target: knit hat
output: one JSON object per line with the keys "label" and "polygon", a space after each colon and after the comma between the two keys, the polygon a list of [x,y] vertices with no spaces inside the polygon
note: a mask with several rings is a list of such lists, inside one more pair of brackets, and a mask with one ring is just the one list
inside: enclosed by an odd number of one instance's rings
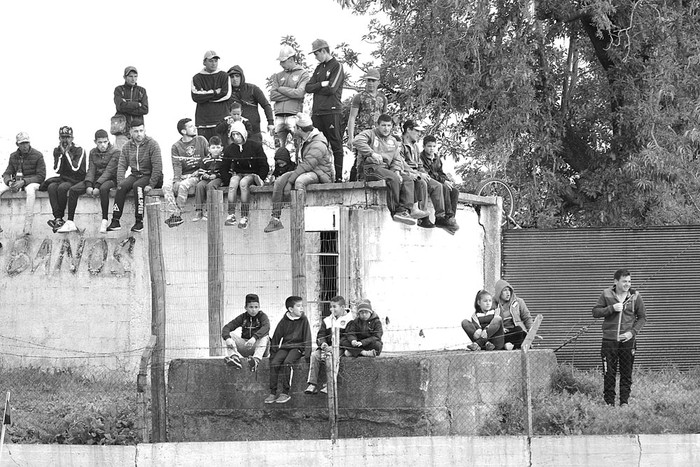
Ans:
{"label": "knit hat", "polygon": [[24,143],[28,143],[30,142],[30,138],[27,132],[21,132],[16,135],[16,144]]}
{"label": "knit hat", "polygon": [[321,39],[317,39],[312,42],[312,51],[309,53],[311,54],[323,48],[327,48],[330,49],[329,45],[325,40]]}
{"label": "knit hat", "polygon": [[95,140],[103,138],[107,138],[109,137],[107,132],[103,129],[100,129],[95,132]]}
{"label": "knit hat", "polygon": [[371,313],[373,312],[373,311],[370,300],[364,299],[358,303],[357,308],[357,312],[359,313],[362,311],[367,311]]}
{"label": "knit hat", "polygon": [[246,140],[248,136],[247,131],[243,122],[239,121],[236,121],[231,124],[231,126],[229,134],[231,134],[235,132],[239,133],[243,138],[243,139],[244,144]]}
{"label": "knit hat", "polygon": [[306,132],[310,131],[313,127],[313,123],[310,116],[304,113],[297,113],[297,127]]}
{"label": "knit hat", "polygon": [[127,66],[124,71],[124,75],[122,76],[126,77],[130,72],[134,72],[138,74],[136,67],[132,66]]}
{"label": "knit hat", "polygon": [[254,302],[261,303],[257,294],[254,294],[250,293],[252,294],[247,294],[245,298],[245,305],[247,306],[249,303]]}
{"label": "knit hat", "polygon": [[279,54],[277,58],[278,61],[284,61],[296,55],[296,51],[289,45],[285,44],[281,46]]}
{"label": "knit hat", "polygon": [[62,126],[59,130],[59,137],[73,137],[73,130],[71,127],[67,126]]}
{"label": "knit hat", "polygon": [[281,147],[276,150],[274,157],[274,160],[279,160],[284,161],[289,163],[291,162],[291,158],[290,153],[288,149],[284,147]]}

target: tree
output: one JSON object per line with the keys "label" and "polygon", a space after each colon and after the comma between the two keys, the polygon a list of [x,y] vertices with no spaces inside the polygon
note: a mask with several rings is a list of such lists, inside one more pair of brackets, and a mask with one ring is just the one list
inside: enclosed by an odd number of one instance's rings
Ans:
{"label": "tree", "polygon": [[389,97],[404,113],[431,120],[432,128],[454,157],[467,157],[470,162],[466,184],[475,185],[474,175],[506,177],[518,194],[517,222],[524,226],[543,227],[600,225],[609,226],[636,226],[697,222],[700,186],[700,4],[699,0],[544,0],[528,2],[512,0],[338,0],[359,14],[383,12],[386,20],[372,19],[366,39],[377,43],[375,58],[381,61],[382,81],[389,89]]}

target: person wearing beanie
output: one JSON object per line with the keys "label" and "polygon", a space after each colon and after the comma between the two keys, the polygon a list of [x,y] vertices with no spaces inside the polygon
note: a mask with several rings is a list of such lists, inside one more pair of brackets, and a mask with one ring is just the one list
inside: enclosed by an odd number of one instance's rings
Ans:
{"label": "person wearing beanie", "polygon": [[292,171],[296,168],[296,164],[291,160],[291,156],[289,150],[285,147],[281,147],[276,150],[274,157],[275,167],[272,173],[271,180],[273,182],[284,174]]}
{"label": "person wearing beanie", "polygon": [[[59,175],[46,180],[44,184],[48,193],[54,218],[46,222],[55,233],[65,224],[64,217],[68,199],[68,191],[74,186],[84,181],[87,171],[87,156],[84,149],[73,144],[73,129],[68,126],[64,126],[59,129],[59,145],[53,151],[54,164],[53,169]],[[77,230],[74,224],[64,232]]]}
{"label": "person wearing beanie", "polygon": [[303,111],[304,99],[306,95],[305,87],[310,78],[308,71],[298,63],[296,50],[287,43],[281,46],[277,60],[282,68],[280,72],[273,75],[270,88],[270,100],[274,103],[275,127],[275,142],[277,147],[286,147],[289,136],[295,134],[297,114]]}
{"label": "person wearing beanie", "polygon": [[[189,192],[194,189],[200,180],[200,171],[203,159],[208,154],[208,144],[207,139],[197,134],[197,129],[194,122],[189,118],[183,118],[178,121],[177,128],[180,138],[171,146],[171,157],[173,169],[173,176],[171,180],[166,180],[163,185],[164,196],[167,201],[167,209],[170,215],[164,222],[171,228],[180,225],[184,222],[182,218],[182,209],[186,204]],[[199,211],[195,210],[195,220],[202,215],[201,206]]]}
{"label": "person wearing beanie", "polygon": [[68,214],[66,223],[57,231],[61,233],[67,233],[79,230],[74,221],[75,213],[79,196],[85,193],[91,196],[100,198],[102,217],[99,229],[99,233],[107,233],[108,223],[110,190],[116,187],[117,168],[121,151],[111,144],[107,131],[101,129],[96,131],[94,140],[96,147],[90,151],[88,169],[85,180],[71,187],[68,193]]}
{"label": "person wearing beanie", "polygon": [[[270,170],[265,153],[260,142],[248,139],[248,134],[243,122],[237,121],[232,123],[230,136],[231,144],[225,148],[222,166],[222,172],[224,179],[224,184],[228,183],[228,215],[224,225],[232,226],[237,223],[240,229],[248,228],[250,186],[263,186],[263,181],[267,176]],[[240,188],[241,198],[241,217],[239,222],[235,216],[237,200],[237,194]]]}
{"label": "person wearing beanie", "polygon": [[314,126],[320,130],[330,144],[334,158],[335,172],[335,182],[342,182],[343,174],[343,160],[344,156],[341,130],[342,94],[345,78],[343,67],[332,55],[328,44],[325,40],[319,39],[312,42],[312,53],[319,63],[305,87],[306,92],[313,94],[312,118]]}
{"label": "person wearing beanie", "polygon": [[147,93],[145,88],[137,85],[138,75],[137,69],[133,66],[127,66],[124,71],[124,76],[125,83],[114,88],[114,102],[116,109],[116,115],[111,118],[116,127],[113,130],[112,134],[116,136],[115,147],[120,150],[128,140],[131,123],[134,118],[139,117],[143,122],[143,118],[149,111],[149,106]]}
{"label": "person wearing beanie", "polygon": [[44,181],[46,176],[46,168],[43,154],[37,150],[31,147],[30,138],[26,132],[21,132],[16,135],[16,143],[18,150],[10,154],[8,164],[0,182],[0,196],[9,191],[16,193],[22,191],[26,192],[25,218],[23,234],[29,235],[31,231],[34,213],[34,207],[36,196],[36,192]]}
{"label": "person wearing beanie", "polygon": [[[247,358],[249,368],[252,372],[256,372],[262,358],[268,353],[270,324],[268,316],[260,308],[260,301],[258,295],[250,293],[245,296],[244,314],[243,312],[223,327],[221,335],[229,351],[229,355],[225,357],[226,364],[238,369],[242,368],[241,359]],[[240,336],[232,332],[239,328],[241,329]]]}
{"label": "person wearing beanie", "polygon": [[374,357],[379,356],[383,348],[382,338],[383,336],[383,327],[380,319],[373,309],[370,300],[364,299],[357,304],[357,317],[347,324],[346,331],[340,342],[341,348],[345,350],[345,356],[356,358],[360,356],[367,357]]}
{"label": "person wearing beanie", "polygon": [[204,67],[201,71],[194,75],[191,81],[191,96],[196,105],[195,122],[199,135],[208,139],[215,135],[215,127],[224,120],[228,111],[228,102],[231,96],[231,89],[227,72],[218,69],[219,57],[215,51],[210,50],[204,53],[203,63]]}
{"label": "person wearing beanie", "polygon": [[195,215],[191,221],[207,220],[206,211],[206,206],[207,194],[209,190],[217,190],[222,184],[223,147],[221,138],[217,135],[210,137],[208,153],[202,161],[202,167],[200,177],[195,189]]}
{"label": "person wearing beanie", "polygon": [[267,234],[284,228],[280,220],[284,198],[289,199],[292,188],[296,190],[304,190],[308,185],[316,183],[332,183],[334,179],[333,155],[323,134],[313,126],[311,119],[305,114],[298,114],[295,136],[299,141],[300,147],[301,159],[294,170],[284,174],[274,182],[272,198],[273,207],[271,219],[263,231]]}
{"label": "person wearing beanie", "polygon": [[257,86],[251,83],[246,82],[245,75],[242,68],[238,65],[233,65],[227,72],[230,79],[231,91],[231,95],[227,103],[229,111],[234,103],[240,104],[242,109],[242,116],[250,122],[252,129],[249,133],[247,139],[253,141],[262,143],[261,126],[259,107],[263,109],[267,122],[267,129],[270,135],[273,135],[274,129],[274,120],[272,108],[263,91]]}

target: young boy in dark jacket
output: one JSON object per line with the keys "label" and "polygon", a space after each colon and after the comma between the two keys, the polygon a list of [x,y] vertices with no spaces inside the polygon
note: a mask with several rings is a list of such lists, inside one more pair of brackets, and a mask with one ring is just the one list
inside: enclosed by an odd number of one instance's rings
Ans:
{"label": "young boy in dark jacket", "polygon": [[366,357],[373,357],[377,356],[381,353],[383,346],[382,340],[383,330],[381,320],[373,310],[369,300],[362,300],[357,307],[358,317],[350,322],[346,328],[346,332],[342,338],[340,343],[341,347],[345,349],[345,355],[351,357],[365,356]]}
{"label": "young boy in dark jacket", "polygon": [[[265,404],[276,403],[286,403],[291,399],[290,394],[292,375],[292,365],[303,357],[309,362],[311,354],[311,332],[308,320],[303,311],[303,302],[301,297],[291,296],[286,299],[285,304],[287,311],[282,319],[278,324],[271,340],[270,355],[270,394],[265,400]],[[278,380],[281,372],[282,379],[282,391],[277,397]]]}
{"label": "young boy in dark jacket", "polygon": [[[267,351],[270,339],[269,338],[270,323],[268,317],[260,308],[260,301],[257,294],[247,294],[245,298],[245,312],[239,315],[222,328],[222,336],[230,352],[229,356],[225,357],[225,363],[238,369],[242,368],[241,359],[245,357],[248,358],[249,367],[252,372],[256,371],[261,360]],[[236,329],[241,327],[241,336],[231,333]]]}

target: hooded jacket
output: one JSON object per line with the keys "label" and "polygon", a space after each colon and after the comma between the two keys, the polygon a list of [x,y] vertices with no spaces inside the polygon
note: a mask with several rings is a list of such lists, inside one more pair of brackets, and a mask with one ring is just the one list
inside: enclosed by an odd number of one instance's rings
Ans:
{"label": "hooded jacket", "polygon": [[17,172],[22,172],[26,184],[35,183],[42,184],[46,177],[46,168],[43,154],[34,148],[30,148],[29,152],[24,156],[20,150],[11,153],[7,167],[2,176],[4,184],[8,185],[10,181],[15,179]]}
{"label": "hooded jacket", "polygon": [[273,75],[270,93],[270,99],[274,104],[274,111],[275,115],[295,115],[303,110],[304,99],[306,94],[305,87],[310,78],[309,74],[301,65],[297,64],[290,70],[284,70]]}
{"label": "hooded jacket", "polygon": [[[353,145],[362,159],[362,165],[365,169],[371,167],[388,169],[394,171],[403,172],[404,168],[404,162],[400,155],[400,143],[391,135],[384,137],[376,129],[365,130],[356,135],[353,141]],[[370,157],[375,154],[381,156],[382,162],[378,163]]]}
{"label": "hooded jacket", "polygon": [[142,117],[149,113],[149,106],[147,93],[145,88],[137,85],[131,86],[126,84],[115,87],[114,92],[114,101],[117,114],[124,115],[126,119],[126,128],[127,134],[131,125],[131,121],[138,116]]}
{"label": "hooded jacket", "polygon": [[[495,311],[495,316],[500,316],[503,320],[504,328],[510,330],[517,326],[527,333],[532,326],[532,319],[528,308],[524,300],[516,296],[514,289],[506,280],[502,280],[497,281],[495,287],[494,300],[497,301]],[[511,292],[511,296],[508,302],[501,304],[500,295],[505,288],[509,288]],[[509,317],[512,318],[513,327],[507,326],[510,322]]]}
{"label": "hooded jacket", "polygon": [[423,166],[423,170],[433,179],[441,183],[445,183],[448,179],[447,175],[444,173],[442,160],[440,158],[436,153],[431,161],[425,151],[421,151],[420,158]]}
{"label": "hooded jacket", "polygon": [[319,183],[331,183],[334,179],[334,172],[333,155],[328,146],[327,139],[318,129],[314,128],[307,139],[303,144],[301,148],[302,158],[287,182],[293,185],[298,176],[304,173],[311,172],[316,173],[319,179]]}
{"label": "hooded jacket", "polygon": [[162,182],[162,166],[161,151],[157,141],[147,136],[139,145],[132,138],[122,147],[122,151],[117,170],[117,183],[124,181],[127,168],[131,167],[131,174],[137,177],[146,176],[150,176],[148,186],[155,188],[159,187]]}
{"label": "hooded jacket", "polygon": [[289,313],[285,313],[277,326],[271,339],[270,352],[270,359],[272,359],[278,350],[283,349],[290,350],[297,349],[301,352],[303,357],[308,361],[310,360],[312,348],[312,340],[310,326],[306,314],[302,314],[298,319],[290,319]]}
{"label": "hooded jacket", "polygon": [[237,72],[241,77],[241,81],[238,87],[232,88],[231,95],[227,102],[227,112],[230,112],[231,106],[234,102],[240,103],[242,108],[242,116],[250,121],[252,129],[251,134],[257,134],[261,132],[260,125],[261,121],[258,106],[262,107],[269,125],[274,125],[274,118],[272,108],[263,91],[257,86],[250,83],[246,83],[244,72],[240,66],[236,65],[229,69],[228,73]]}
{"label": "hooded jacket", "polygon": [[61,180],[76,184],[84,180],[87,172],[87,157],[84,149],[71,143],[69,147],[64,152],[61,146],[54,148],[53,154],[54,162],[54,170],[59,176]]}
{"label": "hooded jacket", "polygon": [[85,178],[85,182],[88,187],[98,187],[103,183],[109,180],[116,182],[117,176],[117,168],[121,152],[110,143],[104,153],[95,148],[90,151],[89,158],[89,168]]}
{"label": "hooded jacket", "polygon": [[243,144],[232,143],[225,148],[223,156],[222,170],[221,171],[224,186],[229,183],[231,175],[236,174],[257,174],[263,181],[267,176],[270,169],[267,161],[267,157],[264,151],[261,143],[248,139],[248,133],[242,122],[234,122],[231,126],[231,133],[235,132],[240,133],[243,138]]}
{"label": "hooded jacket", "polygon": [[[321,63],[317,66],[305,87],[306,92],[314,94],[312,110],[312,115],[319,115],[338,114],[342,113],[342,94],[345,77],[342,64],[332,57],[328,61]],[[328,86],[322,86],[323,81],[329,81]]]}
{"label": "hooded jacket", "polygon": [[341,346],[345,348],[353,348],[351,342],[354,340],[360,341],[365,347],[376,342],[381,342],[383,334],[383,329],[381,320],[373,310],[368,320],[364,321],[358,317],[351,321],[346,327],[346,331],[344,336],[341,340]]}
{"label": "hooded jacket", "polygon": [[222,338],[225,340],[231,337],[230,334],[239,327],[241,328],[241,337],[246,340],[248,340],[252,337],[254,337],[258,340],[268,335],[270,330],[270,324],[268,316],[263,311],[259,311],[254,317],[245,312],[239,315],[223,327],[222,332]]}
{"label": "hooded jacket", "polygon": [[613,305],[619,302],[615,292],[615,285],[604,290],[592,310],[593,317],[598,318],[605,318],[602,325],[603,337],[604,340],[618,340],[619,336],[627,332],[632,332],[634,338],[641,331],[646,322],[646,314],[644,302],[638,292],[634,289],[629,290],[623,302],[623,309],[620,313],[614,310]]}
{"label": "hooded jacket", "polygon": [[197,127],[213,128],[219,123],[223,121],[228,114],[228,109],[227,102],[231,96],[231,90],[229,78],[225,71],[218,70],[212,73],[203,68],[200,72],[194,75],[191,82],[191,96],[193,101],[197,103],[195,118],[195,123]]}

